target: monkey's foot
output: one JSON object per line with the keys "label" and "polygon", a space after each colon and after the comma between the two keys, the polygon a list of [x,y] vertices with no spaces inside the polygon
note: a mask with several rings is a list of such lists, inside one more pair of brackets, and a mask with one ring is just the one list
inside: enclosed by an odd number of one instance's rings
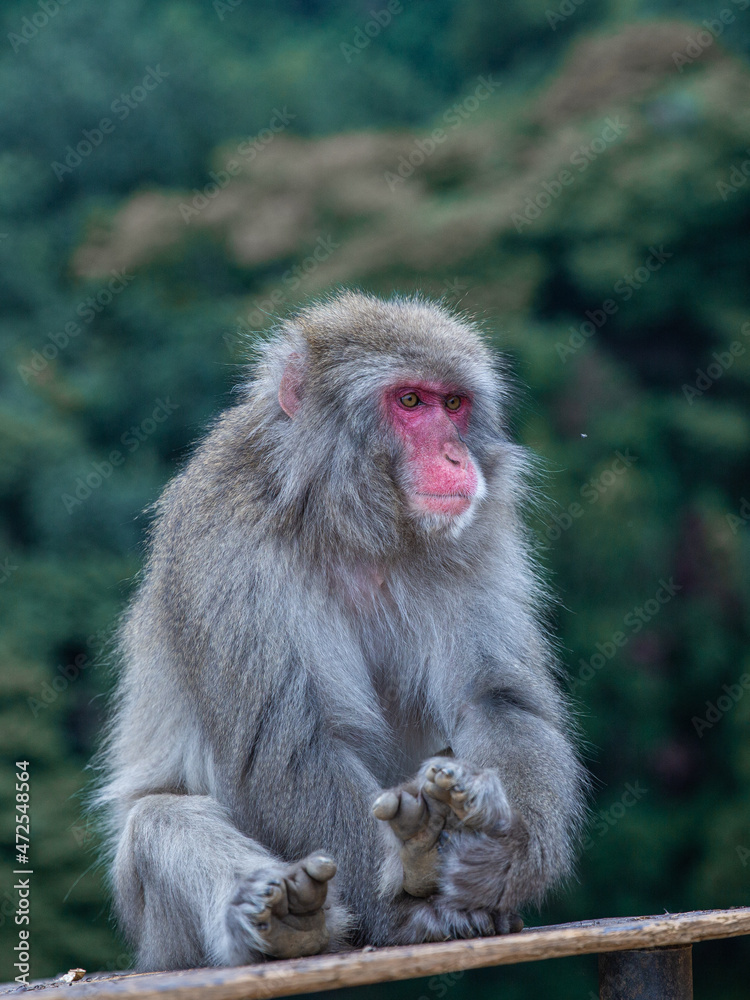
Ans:
{"label": "monkey's foot", "polygon": [[412,896],[425,897],[434,893],[438,887],[440,839],[445,828],[449,808],[441,802],[425,796],[416,781],[382,792],[373,804],[373,813],[377,819],[388,822],[399,843],[399,852],[403,868],[403,890]]}
{"label": "monkey's foot", "polygon": [[253,949],[274,958],[292,958],[317,954],[328,946],[329,934],[324,907],[327,893],[327,883],[336,872],[336,863],[324,854],[314,854],[294,864],[266,868],[242,880],[230,904],[227,919],[228,928],[235,937],[243,936]]}

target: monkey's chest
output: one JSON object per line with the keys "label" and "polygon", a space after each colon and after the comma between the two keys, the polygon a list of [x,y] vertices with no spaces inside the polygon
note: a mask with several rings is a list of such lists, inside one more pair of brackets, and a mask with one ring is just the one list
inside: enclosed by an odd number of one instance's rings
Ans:
{"label": "monkey's chest", "polygon": [[387,750],[381,765],[384,774],[379,775],[386,784],[403,781],[414,774],[424,759],[437,753],[449,744],[448,734],[442,731],[430,710],[422,678],[405,660],[391,659],[386,656],[376,668],[373,683],[386,734]]}
{"label": "monkey's chest", "polygon": [[349,578],[346,597],[349,615],[382,720],[386,739],[386,754],[376,763],[384,783],[401,781],[413,775],[425,758],[437,753],[450,744],[449,735],[436,723],[429,696],[430,664],[440,657],[441,651],[435,648],[434,632],[422,634],[418,624],[422,617],[419,613],[409,614],[404,597],[390,587],[388,579],[369,568],[363,568]]}

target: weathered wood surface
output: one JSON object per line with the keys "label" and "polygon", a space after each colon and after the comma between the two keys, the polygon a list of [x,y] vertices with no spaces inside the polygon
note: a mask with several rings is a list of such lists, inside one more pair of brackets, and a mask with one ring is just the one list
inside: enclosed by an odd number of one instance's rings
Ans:
{"label": "weathered wood surface", "polygon": [[[111,974],[66,985],[53,981],[34,987],[44,993],[44,1000],[119,1000],[130,997],[140,1000],[254,1000],[421,977],[497,965],[593,953],[689,944],[701,941],[750,934],[750,907],[626,918],[613,918],[527,929],[516,935],[347,952],[235,968],[186,970],[178,972]],[[26,991],[21,988],[5,993],[12,997]]]}

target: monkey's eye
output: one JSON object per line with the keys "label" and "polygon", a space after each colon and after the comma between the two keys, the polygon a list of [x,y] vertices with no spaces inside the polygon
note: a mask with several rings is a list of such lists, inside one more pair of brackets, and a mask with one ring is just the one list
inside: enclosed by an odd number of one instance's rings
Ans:
{"label": "monkey's eye", "polygon": [[404,406],[408,408],[413,408],[417,406],[420,402],[419,398],[416,393],[410,392],[401,397],[399,401]]}
{"label": "monkey's eye", "polygon": [[461,405],[461,397],[456,395],[446,398],[446,406],[449,410],[454,411],[458,410]]}

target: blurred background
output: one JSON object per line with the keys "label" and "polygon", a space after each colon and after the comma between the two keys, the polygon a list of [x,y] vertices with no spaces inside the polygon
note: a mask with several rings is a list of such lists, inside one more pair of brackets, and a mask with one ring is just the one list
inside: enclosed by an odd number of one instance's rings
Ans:
{"label": "blurred background", "polygon": [[[214,413],[231,402],[252,339],[296,305],[335,287],[360,287],[382,294],[421,290],[476,316],[508,359],[521,389],[515,433],[543,459],[542,502],[528,513],[542,560],[561,599],[554,616],[596,788],[577,881],[527,921],[533,923],[748,904],[750,880],[750,659],[748,655],[750,519],[750,0],[467,0],[226,0],[109,0],[5,0],[2,6],[0,156],[0,412],[1,820],[5,851],[0,893],[1,979],[13,978],[14,761],[31,762],[32,976],[127,966],[130,956],[109,922],[107,896],[82,798],[112,678],[101,652],[139,571],[151,505]],[[590,956],[387,986],[390,995],[425,1000],[474,996],[585,998],[596,996],[596,958]],[[749,942],[736,940],[696,947],[696,996],[746,998]],[[356,992],[379,998],[386,986]]]}

